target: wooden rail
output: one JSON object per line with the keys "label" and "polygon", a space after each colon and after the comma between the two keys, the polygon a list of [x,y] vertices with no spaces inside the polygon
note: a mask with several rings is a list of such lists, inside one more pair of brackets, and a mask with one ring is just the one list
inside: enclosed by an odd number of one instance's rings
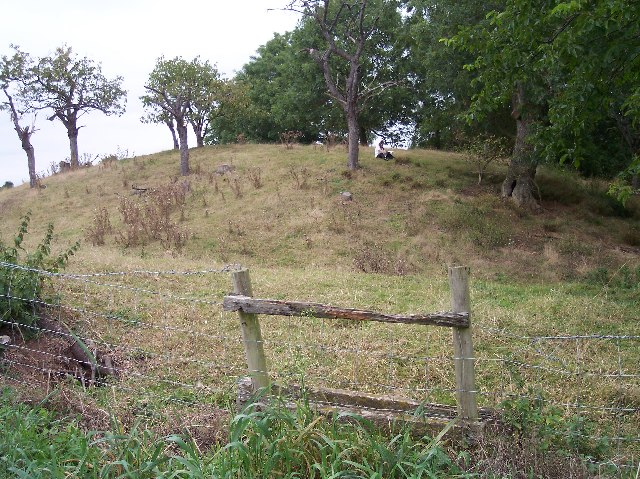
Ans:
{"label": "wooden rail", "polygon": [[260,299],[247,296],[235,295],[224,296],[223,309],[230,312],[242,311],[243,313],[272,315],[308,317],[331,319],[344,319],[360,321],[375,321],[379,322],[412,324],[462,328],[467,328],[469,324],[469,314],[465,312],[438,312],[430,314],[412,314],[408,315],[386,314],[370,311],[336,307],[315,303],[284,301],[268,299]]}

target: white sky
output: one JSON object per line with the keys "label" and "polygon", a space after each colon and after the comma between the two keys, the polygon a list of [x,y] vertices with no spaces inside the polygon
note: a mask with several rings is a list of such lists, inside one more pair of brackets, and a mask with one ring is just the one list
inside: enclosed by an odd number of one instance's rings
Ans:
{"label": "white sky", "polygon": [[[171,134],[165,125],[143,125],[139,120],[143,113],[139,98],[144,92],[143,86],[158,57],[172,58],[178,55],[189,61],[197,56],[216,64],[223,77],[230,78],[248,62],[259,46],[270,40],[275,32],[282,33],[294,29],[299,16],[278,9],[286,5],[287,0],[186,0],[182,1],[154,0],[18,0],[3,3],[2,10],[3,21],[0,30],[0,55],[11,55],[10,43],[35,57],[51,55],[58,46],[67,44],[81,57],[85,56],[102,65],[102,72],[109,79],[122,75],[124,88],[128,91],[127,112],[120,117],[96,113],[85,115],[78,124],[86,126],[80,130],[78,140],[80,154],[104,155],[126,150],[132,155],[142,155],[172,148]],[[57,120],[49,122],[44,111],[36,120],[36,131],[31,140],[35,150],[37,172],[47,171],[52,161],[56,163],[69,157],[69,146],[65,127]],[[26,156],[7,113],[0,111],[0,186],[7,180],[17,185],[28,180]],[[195,146],[195,140],[190,136],[190,146]]]}

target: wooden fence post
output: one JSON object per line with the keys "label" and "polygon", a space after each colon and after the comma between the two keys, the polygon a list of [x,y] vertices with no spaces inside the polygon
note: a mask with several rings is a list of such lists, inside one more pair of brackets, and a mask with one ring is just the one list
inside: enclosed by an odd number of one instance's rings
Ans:
{"label": "wooden fence post", "polygon": [[[453,328],[454,357],[456,380],[456,392],[458,415],[463,421],[477,421],[479,417],[476,399],[474,364],[475,360],[473,350],[470,322],[469,327],[461,328]],[[466,267],[449,267],[448,273],[451,292],[451,301],[452,311],[457,313],[468,312],[470,321],[470,306],[469,279],[470,269]]]}
{"label": "wooden fence post", "polygon": [[[243,339],[249,373],[254,391],[269,386],[269,378],[260,327],[257,315],[253,314],[245,313],[240,309],[238,312],[242,329]],[[246,296],[252,296],[252,289],[248,270],[243,269],[241,270],[232,272],[234,294]]]}

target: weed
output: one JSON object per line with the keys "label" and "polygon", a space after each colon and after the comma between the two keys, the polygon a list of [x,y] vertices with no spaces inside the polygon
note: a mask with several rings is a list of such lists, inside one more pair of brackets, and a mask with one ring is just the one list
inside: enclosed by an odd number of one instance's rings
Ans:
{"label": "weed", "polygon": [[305,189],[309,186],[307,182],[309,175],[309,173],[306,167],[297,168],[292,165],[289,169],[289,173],[294,180],[296,184],[296,189],[301,190]]}
{"label": "weed", "polygon": [[94,215],[93,221],[91,225],[87,230],[86,235],[87,239],[91,242],[93,246],[100,246],[105,244],[105,237],[112,232],[112,228],[108,210],[104,207],[97,209]]}
{"label": "weed", "polygon": [[247,176],[250,182],[255,189],[260,189],[263,185],[261,175],[261,168],[257,167],[247,169]]}
{"label": "weed", "polygon": [[239,178],[238,177],[234,177],[229,180],[229,185],[231,189],[234,194],[236,199],[239,199],[243,197],[242,186]]}
{"label": "weed", "polygon": [[290,130],[292,131],[287,131],[280,133],[280,138],[281,142],[285,147],[287,149],[292,149],[294,145],[302,136],[302,132],[294,130]]}
{"label": "weed", "polygon": [[37,320],[36,309],[36,303],[42,300],[45,293],[44,287],[46,279],[33,270],[43,270],[51,272],[58,272],[66,266],[70,258],[79,248],[79,243],[75,243],[65,251],[51,258],[51,247],[54,236],[54,228],[52,224],[48,225],[45,235],[33,252],[27,253],[23,246],[24,241],[29,232],[31,213],[29,212],[23,217],[17,233],[13,238],[13,245],[9,246],[0,241],[0,261],[13,265],[20,265],[16,268],[6,265],[0,266],[0,318],[4,321],[8,320],[18,326],[33,326]]}
{"label": "weed", "polygon": [[366,242],[356,248],[353,261],[355,269],[366,273],[380,273],[401,276],[407,274],[411,269],[407,260],[403,257],[388,251],[382,246],[375,242]]}
{"label": "weed", "polygon": [[171,184],[151,190],[138,202],[126,197],[122,197],[119,208],[125,228],[117,233],[116,242],[126,247],[145,245],[150,241],[159,240],[164,248],[173,247],[179,251],[183,248],[189,236],[187,232],[178,228],[170,219],[171,213],[178,208],[183,213],[186,199],[186,194],[190,189],[190,182],[184,182]]}

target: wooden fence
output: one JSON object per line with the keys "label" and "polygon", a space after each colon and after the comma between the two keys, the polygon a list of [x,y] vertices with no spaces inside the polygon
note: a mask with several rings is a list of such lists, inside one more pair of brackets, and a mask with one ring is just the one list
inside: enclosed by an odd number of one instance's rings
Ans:
{"label": "wooden fence", "polygon": [[476,397],[473,348],[471,330],[469,283],[470,270],[466,267],[450,267],[448,273],[451,292],[451,311],[426,314],[399,315],[336,307],[315,303],[296,302],[254,298],[250,281],[249,273],[246,269],[232,272],[234,294],[224,296],[223,307],[225,311],[238,312],[240,320],[250,380],[244,382],[245,388],[239,392],[240,402],[248,395],[245,387],[249,386],[249,392],[267,388],[295,396],[299,389],[274,386],[270,381],[258,314],[333,319],[344,319],[356,321],[372,321],[444,327],[453,328],[453,357],[455,368],[457,409],[454,413],[446,406],[413,402],[397,398],[377,397],[337,390],[307,391],[307,399],[314,400],[320,398],[319,403],[338,404],[347,408],[351,406],[356,409],[363,404],[369,413],[365,415],[375,420],[378,416],[373,412],[376,408],[396,414],[382,414],[383,421],[407,420],[418,407],[428,416],[445,420],[457,419],[462,426],[478,425],[485,414],[478,409]]}

